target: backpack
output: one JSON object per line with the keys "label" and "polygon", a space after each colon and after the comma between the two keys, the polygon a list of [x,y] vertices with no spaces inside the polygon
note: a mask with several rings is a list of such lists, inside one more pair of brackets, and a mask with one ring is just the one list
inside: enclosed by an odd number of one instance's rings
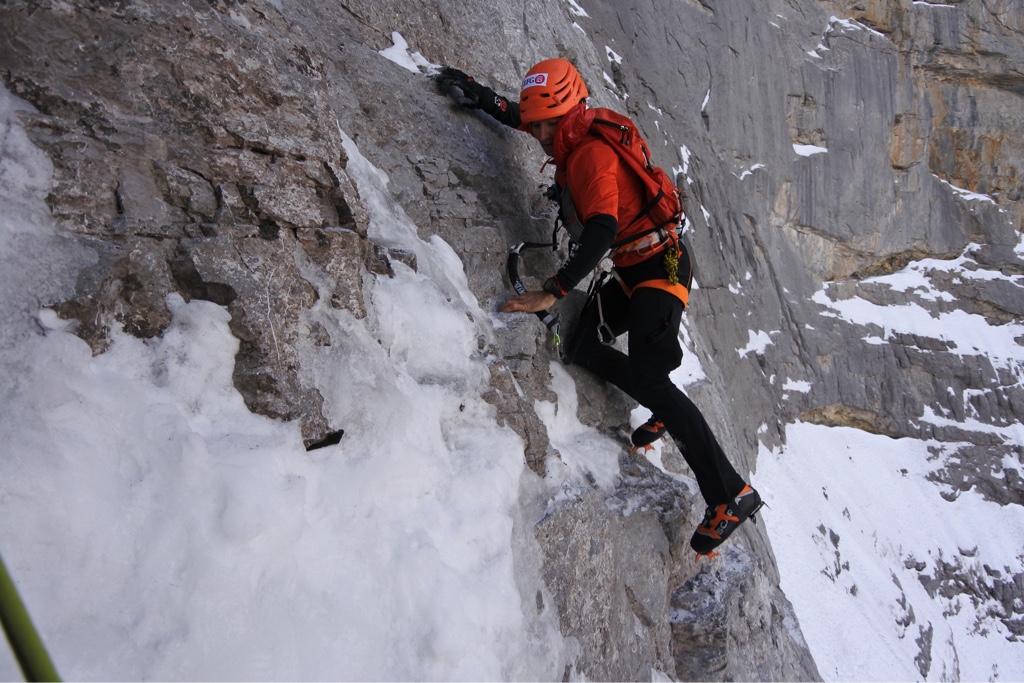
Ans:
{"label": "backpack", "polygon": [[[629,225],[621,226],[616,240],[611,247],[614,252],[648,236],[656,237],[653,233],[664,232],[669,233],[672,240],[676,238],[675,229],[683,217],[683,207],[679,193],[674,183],[663,169],[652,164],[647,146],[632,120],[610,109],[597,108],[589,132],[604,138],[642,181],[647,201],[642,210]],[[640,228],[641,218],[648,216],[653,225],[645,230]],[[656,238],[651,244],[655,245],[666,240]]]}

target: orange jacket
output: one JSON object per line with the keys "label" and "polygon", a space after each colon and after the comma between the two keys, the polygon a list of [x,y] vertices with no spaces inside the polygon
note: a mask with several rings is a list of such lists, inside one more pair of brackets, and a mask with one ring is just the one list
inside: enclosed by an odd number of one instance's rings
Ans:
{"label": "orange jacket", "polygon": [[[651,218],[646,215],[637,220],[646,202],[644,183],[606,140],[588,133],[597,112],[581,105],[565,115],[559,125],[554,142],[554,159],[556,167],[556,181],[562,188],[568,188],[579,224],[584,225],[591,219],[602,214],[611,216],[617,220],[619,231],[615,238],[616,242],[626,236],[623,231],[628,228],[629,234],[639,234],[655,226]],[[672,286],[667,279],[654,279],[636,283],[631,287],[654,287],[668,291],[686,303],[688,299],[687,287],[681,283]],[[651,253],[643,254],[613,254],[613,263],[620,268],[634,265],[652,257]],[[572,217],[562,216],[568,222]]]}
{"label": "orange jacket", "polygon": [[[620,231],[633,222],[643,209],[645,202],[643,183],[622,160],[617,152],[604,140],[588,133],[597,111],[581,105],[565,115],[559,125],[554,144],[554,159],[556,167],[556,183],[569,189],[581,225],[600,213],[612,216],[618,221]],[[645,216],[632,229],[638,231],[654,226]]]}

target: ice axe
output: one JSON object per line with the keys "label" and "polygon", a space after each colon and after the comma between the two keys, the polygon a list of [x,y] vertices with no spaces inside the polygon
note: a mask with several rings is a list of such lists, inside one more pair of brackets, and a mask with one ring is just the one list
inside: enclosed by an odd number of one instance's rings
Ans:
{"label": "ice axe", "polygon": [[[514,290],[520,295],[524,294],[528,291],[522,283],[518,273],[518,267],[520,256],[520,251],[525,248],[552,248],[552,243],[521,242],[510,250],[507,258],[506,269],[509,280]],[[561,343],[560,332],[560,314],[554,314],[547,310],[535,312],[535,314],[553,334],[552,342],[557,348]]]}

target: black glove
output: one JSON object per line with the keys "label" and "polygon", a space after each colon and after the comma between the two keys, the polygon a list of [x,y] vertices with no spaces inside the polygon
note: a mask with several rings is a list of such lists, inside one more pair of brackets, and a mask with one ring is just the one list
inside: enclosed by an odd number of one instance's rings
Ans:
{"label": "black glove", "polygon": [[453,97],[461,106],[476,109],[481,109],[503,123],[509,109],[509,103],[507,99],[498,95],[491,89],[478,83],[473,77],[455,68],[445,66],[434,78],[442,92]]}
{"label": "black glove", "polygon": [[[444,93],[453,97],[459,104],[468,108],[481,108],[481,97],[487,89],[461,70],[446,66],[434,77],[439,89]],[[490,91],[492,96],[494,91]]]}

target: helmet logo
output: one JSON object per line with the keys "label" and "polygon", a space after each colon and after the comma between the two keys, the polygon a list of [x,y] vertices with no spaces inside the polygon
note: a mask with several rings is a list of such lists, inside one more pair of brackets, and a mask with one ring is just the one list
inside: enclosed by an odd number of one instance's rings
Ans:
{"label": "helmet logo", "polygon": [[540,73],[529,75],[522,81],[521,91],[533,86],[543,86],[546,82],[548,77],[548,73]]}

